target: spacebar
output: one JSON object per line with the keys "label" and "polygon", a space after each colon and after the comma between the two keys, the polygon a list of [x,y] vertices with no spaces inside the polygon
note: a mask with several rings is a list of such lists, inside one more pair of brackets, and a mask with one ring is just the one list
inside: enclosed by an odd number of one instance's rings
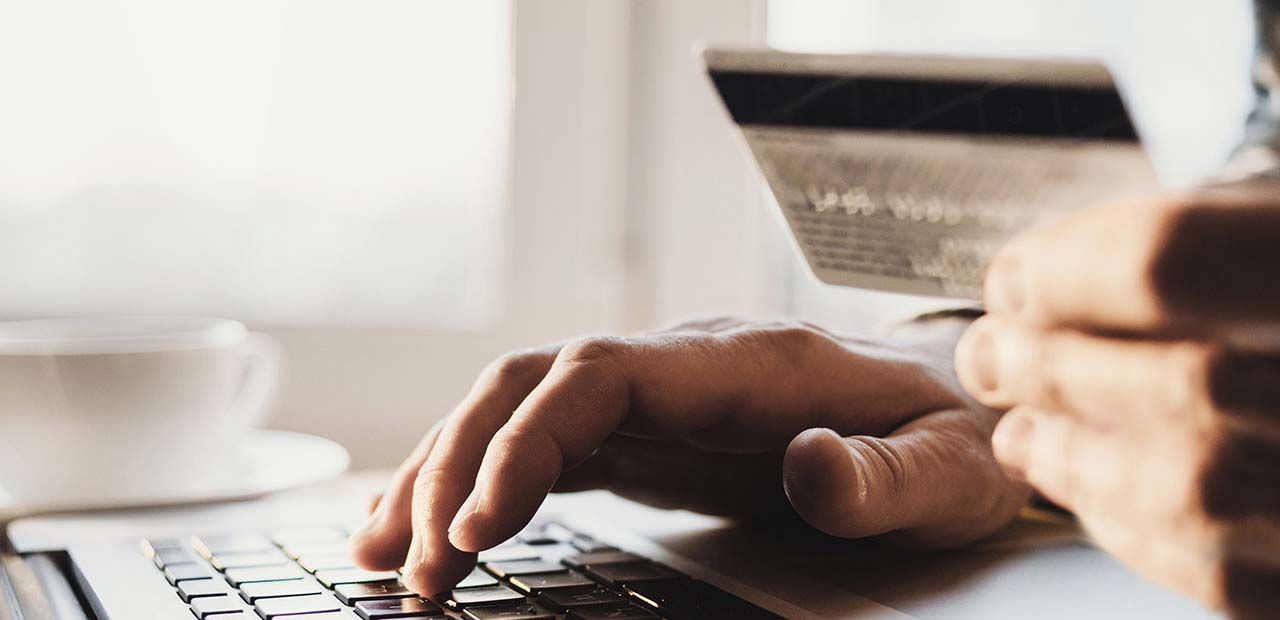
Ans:
{"label": "spacebar", "polygon": [[720,618],[728,620],[782,620],[781,617],[707,583],[688,579],[678,579],[632,583],[624,586],[629,595],[668,618],[675,620],[692,620],[706,618]]}

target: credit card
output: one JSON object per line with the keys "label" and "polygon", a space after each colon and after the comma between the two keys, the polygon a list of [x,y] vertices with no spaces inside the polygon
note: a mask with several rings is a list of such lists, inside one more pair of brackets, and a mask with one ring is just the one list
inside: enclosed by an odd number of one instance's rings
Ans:
{"label": "credit card", "polygon": [[1111,73],[1100,63],[1080,61],[990,59],[943,56],[794,54],[769,50],[706,49],[702,55],[707,73],[787,224],[795,245],[818,280],[831,284],[940,297],[980,299],[983,274],[993,254],[1015,234],[1101,202],[1127,200],[1159,189],[1157,178]]}

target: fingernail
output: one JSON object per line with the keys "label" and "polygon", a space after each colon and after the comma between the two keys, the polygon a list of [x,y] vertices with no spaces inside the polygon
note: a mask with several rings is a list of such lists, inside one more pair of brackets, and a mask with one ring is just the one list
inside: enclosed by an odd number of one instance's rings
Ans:
{"label": "fingernail", "polygon": [[1025,294],[1019,261],[1007,253],[1002,253],[995,260],[988,269],[984,290],[984,300],[988,311],[995,313],[1013,315],[1018,313],[1022,310],[1025,299]]}
{"label": "fingernail", "polygon": [[997,342],[995,332],[983,320],[972,324],[962,344],[957,350],[957,369],[962,376],[972,382],[974,388],[988,394],[996,391],[999,386],[998,359]]}
{"label": "fingernail", "polygon": [[454,533],[465,529],[466,524],[476,513],[478,508],[480,493],[480,489],[478,484],[459,509],[451,523],[448,531],[451,539]]}
{"label": "fingernail", "polygon": [[1030,449],[1031,438],[1035,430],[1033,421],[1029,415],[1014,414],[1008,415],[999,422],[994,430],[992,438],[993,451],[995,455],[1010,476],[1016,479],[1025,480],[1025,471]]}

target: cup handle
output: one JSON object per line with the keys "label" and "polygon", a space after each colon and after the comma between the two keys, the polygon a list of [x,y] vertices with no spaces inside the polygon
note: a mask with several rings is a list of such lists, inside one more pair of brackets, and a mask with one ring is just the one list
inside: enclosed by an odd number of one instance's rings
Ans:
{"label": "cup handle", "polygon": [[282,348],[274,338],[262,333],[250,332],[239,348],[246,359],[246,368],[245,377],[240,389],[234,400],[232,409],[244,418],[248,427],[253,428],[261,425],[275,394],[281,366]]}

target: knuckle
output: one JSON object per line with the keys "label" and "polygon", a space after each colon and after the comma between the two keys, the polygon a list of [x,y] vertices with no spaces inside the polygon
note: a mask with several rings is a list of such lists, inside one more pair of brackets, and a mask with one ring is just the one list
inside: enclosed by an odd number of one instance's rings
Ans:
{"label": "knuckle", "polygon": [[532,445],[538,445],[543,444],[548,432],[541,428],[518,424],[509,424],[496,433],[490,443],[490,450],[496,450],[502,452],[518,452]]}
{"label": "knuckle", "polygon": [[901,497],[906,489],[912,466],[909,456],[884,439],[876,437],[867,437],[856,443],[854,449],[864,454],[864,460],[872,469],[872,479],[879,488],[869,491],[891,497]]}
{"label": "knuckle", "polygon": [[1042,417],[1037,421],[1034,436],[1027,438],[1026,455],[1023,473],[1027,482],[1075,508],[1088,510],[1108,492],[1100,485],[1091,485],[1086,482],[1092,470],[1081,463],[1088,458],[1082,450],[1083,443],[1077,428],[1058,419]]}
{"label": "knuckle", "polygon": [[485,370],[484,375],[494,381],[501,382],[514,380],[522,381],[538,373],[541,363],[535,355],[529,352],[521,351],[515,351],[503,354],[489,364]]}
{"label": "knuckle", "polygon": [[906,495],[911,465],[908,458],[887,441],[873,437],[860,437],[858,441],[847,443],[849,450],[856,454],[857,466],[853,468],[852,489],[833,489],[819,477],[806,483],[819,488],[821,492],[808,492],[806,502],[795,506],[813,526],[826,533],[840,537],[858,538],[883,534],[901,525],[897,519],[897,506]]}
{"label": "knuckle", "polygon": [[810,356],[813,352],[831,344],[833,339],[827,332],[811,323],[791,321],[777,321],[759,324],[744,334],[747,339],[780,355],[786,361],[797,362]]}
{"label": "knuckle", "polygon": [[625,339],[617,337],[597,336],[578,339],[563,348],[559,356],[559,361],[576,364],[609,364],[613,363],[627,352],[629,345]]}
{"label": "knuckle", "polygon": [[441,488],[448,488],[451,472],[445,464],[430,459],[418,468],[413,486],[413,492],[415,511],[419,509],[416,506],[421,502],[424,506]]}
{"label": "knuckle", "polygon": [[490,445],[490,451],[514,459],[532,458],[530,455],[554,455],[551,465],[565,466],[565,455],[561,446],[549,430],[542,427],[520,424],[506,426],[496,434]]}

